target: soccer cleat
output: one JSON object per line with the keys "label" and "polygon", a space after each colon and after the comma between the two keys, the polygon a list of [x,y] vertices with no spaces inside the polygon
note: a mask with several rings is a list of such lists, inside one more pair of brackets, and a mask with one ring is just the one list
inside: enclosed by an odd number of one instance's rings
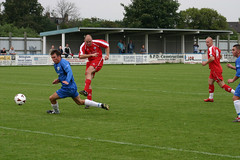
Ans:
{"label": "soccer cleat", "polygon": [[85,96],[88,96],[88,92],[84,90],[83,90],[78,93]]}
{"label": "soccer cleat", "polygon": [[89,109],[91,107],[87,105],[86,104],[85,109]]}
{"label": "soccer cleat", "polygon": [[104,104],[102,102],[101,107],[104,109],[109,110],[110,107],[108,106],[110,105]]}
{"label": "soccer cleat", "polygon": [[240,122],[240,117],[238,117],[232,122]]}
{"label": "soccer cleat", "polygon": [[214,102],[214,100],[209,98],[208,99],[204,99],[205,102]]}
{"label": "soccer cleat", "polygon": [[59,112],[55,112],[54,110],[48,110],[47,113],[50,114],[59,114]]}

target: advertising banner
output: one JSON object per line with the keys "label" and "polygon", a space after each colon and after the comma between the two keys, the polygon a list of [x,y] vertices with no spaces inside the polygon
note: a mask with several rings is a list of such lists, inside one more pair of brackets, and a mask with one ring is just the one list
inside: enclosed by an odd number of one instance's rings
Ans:
{"label": "advertising banner", "polygon": [[192,64],[201,63],[202,63],[202,54],[185,54],[184,59],[184,63]]}
{"label": "advertising banner", "polygon": [[1,56],[0,57],[0,66],[5,66],[16,65],[16,63],[15,59],[16,59],[15,55],[3,55]]}
{"label": "advertising banner", "polygon": [[87,59],[71,58],[65,58],[66,60],[70,62],[71,65],[85,65],[87,61]]}
{"label": "advertising banner", "polygon": [[148,55],[149,57],[148,63],[182,63],[184,58],[184,55],[182,54],[152,54]]}
{"label": "advertising banner", "polygon": [[[206,54],[141,54],[143,55],[137,54],[130,54],[118,55],[120,54],[114,55],[114,54],[109,56],[109,60],[104,61],[104,64],[144,64],[165,63],[182,63],[191,64],[202,63],[202,61],[207,61],[207,58],[208,59]],[[53,62],[50,55],[0,55],[0,66],[10,66],[21,65],[25,66],[34,65],[53,65]],[[70,58],[63,58],[70,62],[71,65],[85,65],[89,59]],[[221,62],[235,62],[236,58],[231,55],[233,54],[222,54],[222,57]],[[103,55],[104,59],[105,55]]]}
{"label": "advertising banner", "polygon": [[20,55],[16,56],[16,59],[17,65],[25,65],[23,66],[28,65],[33,65],[33,56],[29,55]]}
{"label": "advertising banner", "polygon": [[52,64],[52,60],[50,56],[48,55],[35,55],[31,56],[33,57],[32,65],[51,65]]}

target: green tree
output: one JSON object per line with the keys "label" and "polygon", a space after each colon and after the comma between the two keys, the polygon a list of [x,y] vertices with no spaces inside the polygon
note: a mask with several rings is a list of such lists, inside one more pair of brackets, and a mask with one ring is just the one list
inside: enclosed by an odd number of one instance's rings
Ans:
{"label": "green tree", "polygon": [[44,9],[38,1],[39,0],[30,0],[32,1],[26,0],[5,0],[7,1],[3,3],[4,8],[3,13],[4,20],[2,20],[6,23],[13,24],[13,25],[18,27],[19,28],[31,28],[38,32],[45,31],[46,29],[47,28],[52,29],[52,25],[49,19],[45,16],[43,16],[43,11]]}
{"label": "green tree", "polygon": [[177,20],[178,20],[178,15],[177,11],[179,6],[179,4],[177,0],[132,0],[132,2],[130,5],[126,6],[123,4],[121,4],[124,8],[125,11],[123,20],[125,27],[149,28],[175,28]]}
{"label": "green tree", "polygon": [[71,20],[67,23],[61,24],[61,28],[65,28],[80,27],[100,27],[113,28],[117,28],[122,27],[122,22],[120,21],[110,21],[94,17],[90,18],[80,19],[75,19]]}
{"label": "green tree", "polygon": [[216,11],[212,9],[206,8],[199,9],[195,8],[190,8],[188,9],[180,12],[180,16],[178,26],[177,24],[177,28],[193,29],[197,29],[216,30],[224,30],[228,29],[228,25],[225,17],[221,15]]}
{"label": "green tree", "polygon": [[39,37],[39,34],[35,31],[30,28],[18,28],[12,24],[6,24],[4,25],[0,25],[0,36],[3,37],[8,37],[10,32],[11,32],[13,37],[22,37],[24,36],[24,32],[26,32],[28,37]]}

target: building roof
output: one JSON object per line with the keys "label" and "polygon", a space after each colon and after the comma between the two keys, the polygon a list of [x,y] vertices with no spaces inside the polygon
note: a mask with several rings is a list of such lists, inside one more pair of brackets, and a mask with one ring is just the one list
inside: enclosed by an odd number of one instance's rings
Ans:
{"label": "building roof", "polygon": [[40,36],[48,36],[62,34],[66,33],[79,32],[80,31],[78,27],[73,28],[63,29],[51,31],[43,32],[40,33]]}
{"label": "building roof", "polygon": [[176,34],[182,35],[191,34],[203,35],[201,36],[212,35],[231,34],[233,34],[233,32],[228,30],[209,30],[189,29],[166,29],[156,28],[158,29],[150,28],[112,28],[86,27],[76,27],[74,28],[63,29],[45,32],[41,32],[40,35],[41,36],[48,36],[62,34],[66,33],[81,32],[88,34],[96,34],[101,35],[105,34],[124,33],[129,33],[134,34],[132,33],[143,34],[156,34],[158,33],[170,35],[171,34],[177,35]]}
{"label": "building roof", "polygon": [[238,22],[228,22],[230,28],[233,28],[236,32],[240,33],[240,23]]}

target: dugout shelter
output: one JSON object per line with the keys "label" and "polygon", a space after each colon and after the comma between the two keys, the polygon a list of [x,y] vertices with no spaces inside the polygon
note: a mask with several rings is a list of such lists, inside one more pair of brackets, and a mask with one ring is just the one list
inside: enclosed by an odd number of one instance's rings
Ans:
{"label": "dugout shelter", "polygon": [[204,39],[209,36],[215,39],[215,45],[219,47],[219,39],[220,35],[226,35],[228,38],[228,45],[227,49],[230,53],[230,36],[232,33],[232,31],[224,30],[210,30],[188,29],[163,29],[159,28],[155,29],[151,28],[103,28],[81,27],[77,27],[73,28],[63,29],[45,32],[41,32],[40,35],[42,38],[43,44],[42,46],[43,54],[48,54],[50,48],[53,44],[57,50],[59,45],[61,44],[64,48],[66,43],[68,43],[71,49],[74,54],[78,54],[80,46],[84,40],[84,35],[88,34],[92,35],[93,39],[103,39],[110,43],[110,53],[118,53],[117,43],[121,40],[125,41],[127,47],[128,42],[131,40],[133,41],[135,47],[134,49],[134,53],[138,54],[142,45],[144,45],[148,53],[193,53],[193,44],[198,42],[199,39]]}

